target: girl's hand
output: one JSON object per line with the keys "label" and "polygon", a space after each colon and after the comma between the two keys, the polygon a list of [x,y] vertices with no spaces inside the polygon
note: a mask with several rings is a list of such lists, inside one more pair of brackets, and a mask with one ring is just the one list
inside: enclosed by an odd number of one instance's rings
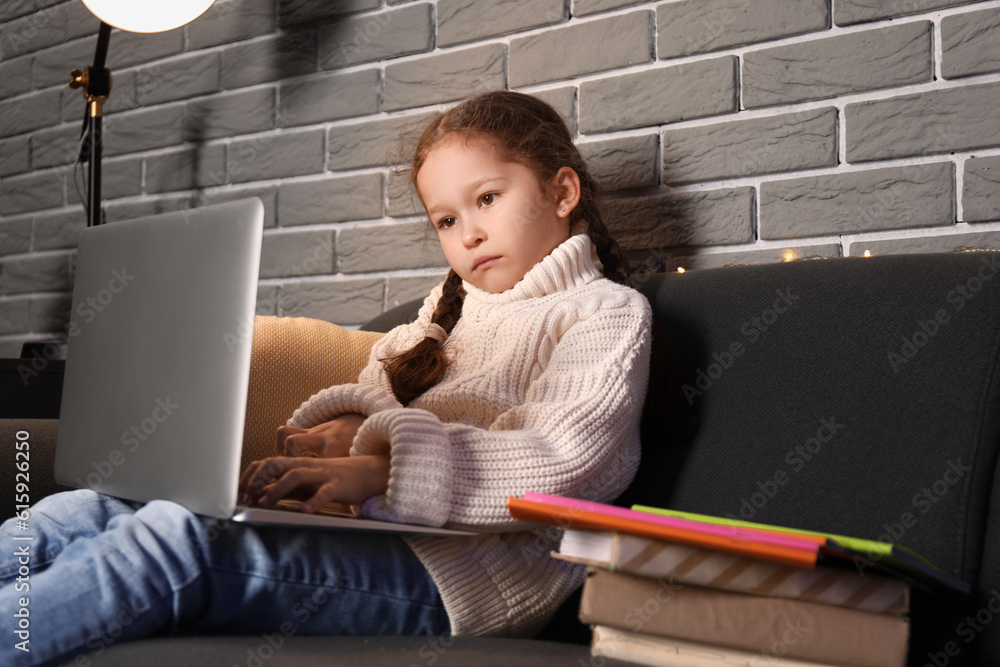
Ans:
{"label": "girl's hand", "polygon": [[365,419],[364,414],[350,413],[306,429],[289,426],[282,426],[277,429],[277,456],[323,458],[348,457],[356,433]]}
{"label": "girl's hand", "polygon": [[267,508],[272,507],[274,503],[296,492],[305,500],[301,510],[306,513],[313,513],[330,501],[360,506],[368,498],[386,493],[388,485],[390,464],[388,456],[372,455],[366,456],[327,458],[301,457],[274,457],[251,463],[241,476],[239,487],[241,501]]}

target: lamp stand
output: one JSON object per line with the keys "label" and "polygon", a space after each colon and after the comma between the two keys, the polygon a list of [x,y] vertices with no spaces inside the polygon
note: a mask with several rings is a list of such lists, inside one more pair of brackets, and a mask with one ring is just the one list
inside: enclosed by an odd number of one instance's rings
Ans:
{"label": "lamp stand", "polygon": [[111,73],[105,66],[111,30],[111,26],[102,21],[100,27],[94,64],[83,71],[75,68],[71,73],[72,79],[69,84],[71,88],[82,88],[87,105],[81,136],[87,133],[87,141],[81,148],[78,158],[78,163],[89,162],[89,178],[87,207],[88,227],[101,224],[101,170],[102,148],[102,113],[103,105],[110,93],[112,82]]}

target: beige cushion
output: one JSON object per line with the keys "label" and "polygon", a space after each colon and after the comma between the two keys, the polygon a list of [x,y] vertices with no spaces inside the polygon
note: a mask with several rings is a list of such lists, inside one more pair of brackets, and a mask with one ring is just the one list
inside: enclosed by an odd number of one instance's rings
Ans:
{"label": "beige cushion", "polygon": [[363,331],[350,331],[325,321],[302,317],[295,318],[267,316],[256,316],[255,323],[241,471],[252,461],[276,455],[276,430],[288,420],[297,408],[319,390],[334,385],[354,382],[367,363],[372,346],[385,334]]}

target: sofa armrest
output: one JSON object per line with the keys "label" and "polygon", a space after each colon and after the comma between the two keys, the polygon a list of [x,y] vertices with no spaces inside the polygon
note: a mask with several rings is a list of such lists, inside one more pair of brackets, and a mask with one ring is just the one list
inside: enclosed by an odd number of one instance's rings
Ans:
{"label": "sofa armrest", "polygon": [[[0,454],[3,458],[0,467],[0,486],[4,491],[0,504],[0,520],[14,516],[17,497],[17,483],[26,481],[24,477],[18,477],[17,462],[26,460],[24,456],[18,456],[18,452],[26,452],[28,465],[27,478],[29,505],[44,497],[71,488],[56,483],[53,476],[54,460],[58,421],[53,419],[0,419]],[[28,442],[27,449],[17,447],[17,442]]]}

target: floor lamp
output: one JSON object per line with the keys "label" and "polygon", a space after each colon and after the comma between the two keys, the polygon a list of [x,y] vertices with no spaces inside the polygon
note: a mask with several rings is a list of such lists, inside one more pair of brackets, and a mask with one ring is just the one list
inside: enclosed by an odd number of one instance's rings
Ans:
{"label": "floor lamp", "polygon": [[128,32],[149,33],[167,31],[184,25],[201,15],[213,4],[214,0],[174,0],[156,3],[127,0],[83,0],[84,4],[101,22],[94,64],[82,70],[72,70],[70,88],[82,88],[87,105],[81,136],[81,143],[76,166],[89,161],[89,180],[86,204],[89,227],[101,224],[100,206],[101,200],[102,108],[110,93],[112,82],[111,72],[105,67],[112,26]]}

